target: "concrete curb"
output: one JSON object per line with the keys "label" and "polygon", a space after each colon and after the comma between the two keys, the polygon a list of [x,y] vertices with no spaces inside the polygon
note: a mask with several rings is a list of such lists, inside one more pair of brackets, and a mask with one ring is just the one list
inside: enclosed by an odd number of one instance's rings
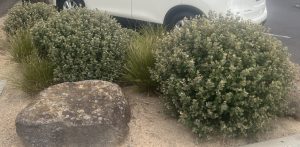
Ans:
{"label": "concrete curb", "polygon": [[242,146],[240,147],[300,147],[300,134],[295,135],[282,138],[271,140],[263,142],[253,144]]}

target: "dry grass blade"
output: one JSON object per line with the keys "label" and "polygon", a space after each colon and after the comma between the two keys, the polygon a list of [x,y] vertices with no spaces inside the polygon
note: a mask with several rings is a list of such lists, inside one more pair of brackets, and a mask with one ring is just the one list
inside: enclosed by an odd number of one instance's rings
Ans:
{"label": "dry grass blade", "polygon": [[128,50],[127,62],[125,66],[125,70],[124,79],[129,82],[137,85],[143,89],[146,90],[154,90],[156,86],[156,83],[151,79],[151,75],[149,69],[153,67],[155,62],[154,56],[154,52],[157,48],[159,46],[157,46],[159,39],[165,31],[163,27],[157,26],[156,27],[152,26],[148,26],[143,28],[140,32],[141,32],[141,34],[136,36],[132,41]]}
{"label": "dry grass blade", "polygon": [[35,55],[31,55],[31,56],[26,59],[26,60],[22,62],[22,72],[23,78],[22,78],[20,83],[18,83],[18,84],[22,90],[28,93],[33,95],[52,85],[53,83],[53,68],[52,64],[48,60],[39,58]]}
{"label": "dry grass blade", "polygon": [[9,38],[10,46],[9,50],[8,50],[13,58],[16,62],[20,63],[29,56],[35,51],[35,48],[33,44],[31,35],[29,31],[30,30],[21,30],[17,32],[17,34]]}

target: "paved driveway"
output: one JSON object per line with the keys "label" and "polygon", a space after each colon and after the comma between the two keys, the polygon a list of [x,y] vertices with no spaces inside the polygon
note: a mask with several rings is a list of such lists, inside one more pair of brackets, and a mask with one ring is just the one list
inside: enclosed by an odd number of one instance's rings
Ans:
{"label": "paved driveway", "polygon": [[13,4],[14,4],[19,0],[0,0],[0,17],[4,15],[11,6],[13,6]]}
{"label": "paved driveway", "polygon": [[288,46],[291,57],[293,61],[299,64],[300,64],[300,9],[295,6],[297,1],[300,3],[300,0],[272,0],[267,0],[268,8],[269,11],[268,20],[266,24],[271,29],[271,33],[277,35],[280,40],[282,40],[285,45]]}

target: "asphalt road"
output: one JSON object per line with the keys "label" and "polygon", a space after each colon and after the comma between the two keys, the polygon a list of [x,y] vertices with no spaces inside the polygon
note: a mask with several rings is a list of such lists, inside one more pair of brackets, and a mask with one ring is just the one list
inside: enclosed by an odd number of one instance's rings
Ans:
{"label": "asphalt road", "polygon": [[[268,12],[268,20],[266,24],[266,26],[270,28],[272,34],[273,34],[283,41],[284,45],[285,45],[289,48],[289,52],[291,53],[291,60],[299,64],[300,64],[300,9],[295,6],[297,1],[300,3],[300,0],[272,0],[267,0]],[[19,0],[0,0],[0,17],[7,12],[7,11],[12,5],[18,1]]]}
{"label": "asphalt road", "polygon": [[292,61],[296,62],[296,63],[300,64],[300,8],[297,8],[296,5],[297,1],[300,5],[300,0],[273,0],[267,0],[268,12],[268,19],[266,25],[266,26],[270,28],[271,33],[275,35],[289,48],[289,53],[290,51]]}
{"label": "asphalt road", "polygon": [[14,5],[18,0],[0,0],[0,17],[4,15],[8,10],[8,9]]}

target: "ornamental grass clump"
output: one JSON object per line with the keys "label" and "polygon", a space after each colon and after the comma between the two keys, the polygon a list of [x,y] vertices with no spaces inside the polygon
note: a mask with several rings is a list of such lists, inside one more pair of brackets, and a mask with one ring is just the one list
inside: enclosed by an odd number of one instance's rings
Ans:
{"label": "ornamental grass clump", "polygon": [[149,25],[144,27],[140,30],[140,34],[135,35],[130,43],[130,45],[127,51],[127,58],[124,70],[125,70],[124,77],[124,78],[127,82],[135,84],[139,86],[142,90],[146,90],[151,91],[156,89],[157,84],[151,79],[150,68],[153,68],[155,63],[154,54],[155,50],[160,46],[159,42],[160,38],[164,35],[165,29],[161,26],[153,26]]}
{"label": "ornamental grass clump", "polygon": [[31,95],[35,95],[46,88],[54,84],[53,79],[53,67],[52,63],[49,60],[40,58],[35,54],[30,55],[27,59],[23,60],[21,64],[22,68],[21,70],[22,78],[17,84],[23,91]]}
{"label": "ornamental grass clump", "polygon": [[32,55],[35,50],[35,48],[33,44],[31,35],[29,30],[27,29],[23,30],[18,30],[16,34],[15,35],[10,37],[9,42],[10,44],[9,51],[11,55],[16,62],[20,63],[24,60],[29,56]]}
{"label": "ornamental grass clump", "polygon": [[51,62],[45,59],[42,59],[37,56],[37,51],[34,45],[33,46],[32,38],[31,34],[29,30],[25,29],[26,30],[18,30],[16,34],[10,38],[9,42],[10,44],[9,52],[13,58],[16,62],[20,63],[20,72],[22,76],[22,78],[21,79],[13,80],[17,87],[21,89],[25,92],[29,94],[34,95],[53,84],[53,66]]}
{"label": "ornamental grass clump", "polygon": [[130,39],[128,30],[121,27],[119,23],[109,15],[96,10],[90,10],[79,8],[81,9],[74,9],[60,12],[60,15],[53,18],[46,22],[41,22],[34,27],[32,31],[34,44],[37,48],[39,56],[42,58],[47,58],[54,64],[54,82],[69,82],[85,80],[98,79],[109,81],[115,81],[119,79],[122,74],[122,70],[125,62],[126,52]]}
{"label": "ornamental grass clump", "polygon": [[236,136],[247,136],[255,134],[267,128],[269,121],[284,111],[286,104],[286,96],[291,87],[291,82],[293,78],[293,70],[290,65],[287,50],[280,41],[269,35],[264,27],[235,17],[230,14],[226,16],[219,16],[212,14],[207,18],[198,17],[187,22],[180,28],[175,30],[164,37],[160,48],[155,54],[156,61],[155,66],[151,71],[153,79],[159,84],[159,88],[166,103],[166,108],[175,114],[181,122],[192,128],[192,131],[201,137],[219,134],[229,137]]}
{"label": "ornamental grass clump", "polygon": [[34,25],[40,21],[46,21],[53,16],[57,14],[57,10],[52,6],[48,5],[44,3],[36,3],[34,4],[26,3],[23,5],[19,4],[10,9],[10,10],[6,19],[4,23],[4,29],[8,35],[15,35],[17,31],[23,29],[23,30],[27,29],[31,29]]}

